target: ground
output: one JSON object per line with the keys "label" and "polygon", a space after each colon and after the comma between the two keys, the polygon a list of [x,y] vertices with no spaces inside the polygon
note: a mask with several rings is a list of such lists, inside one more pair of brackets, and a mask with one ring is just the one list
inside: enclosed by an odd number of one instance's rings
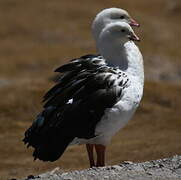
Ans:
{"label": "ground", "polygon": [[66,170],[81,169],[88,167],[88,162],[86,152],[84,146],[75,146],[69,147],[61,159],[53,163],[45,163],[38,161],[34,162],[31,155],[32,151],[26,149],[22,142],[24,132],[30,125],[42,107],[42,97],[47,90],[53,85],[51,79],[54,75],[53,70],[70,59],[89,53],[95,53],[95,45],[90,30],[91,23],[97,12],[104,8],[111,7],[120,7],[128,10],[133,17],[141,24],[140,28],[135,30],[142,41],[138,44],[144,56],[146,81],[143,100],[133,119],[129,122],[127,126],[114,137],[107,151],[107,165],[116,164],[125,160],[136,161],[141,161],[162,158],[181,153],[181,145],[180,141],[181,131],[181,97],[180,99],[181,85],[180,81],[181,75],[181,53],[180,49],[181,45],[180,26],[181,6],[179,1],[156,0],[150,1],[139,0],[134,2],[127,0],[120,1],[114,0],[110,1],[106,0],[99,1],[95,0],[88,1],[82,0],[70,1],[60,0],[35,0],[27,1],[21,0],[17,1],[13,0],[0,0],[0,98],[0,166],[0,179],[14,178],[26,176],[28,174],[38,174],[54,168],[58,166]]}
{"label": "ground", "polygon": [[164,180],[180,180],[181,178],[181,156],[175,156],[170,158],[166,158],[157,160],[148,161],[140,163],[135,163],[128,161],[126,161],[118,165],[101,167],[97,168],[95,167],[79,171],[75,170],[76,171],[65,172],[58,168],[58,167],[51,171],[35,176],[31,175],[25,178],[27,179],[24,180],[31,180],[32,178],[36,180],[45,180],[49,179],[54,180],[103,180],[101,179],[110,180],[151,180],[155,179]]}

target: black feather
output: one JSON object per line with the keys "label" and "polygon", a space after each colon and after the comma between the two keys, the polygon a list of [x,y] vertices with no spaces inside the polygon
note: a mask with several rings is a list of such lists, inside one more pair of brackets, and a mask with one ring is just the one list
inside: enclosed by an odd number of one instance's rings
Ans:
{"label": "black feather", "polygon": [[[101,56],[93,55],[87,55],[73,60],[67,64],[63,65],[55,70],[57,72],[62,72],[56,85],[47,92],[44,97],[45,104],[44,105],[44,109],[37,117],[29,129],[25,132],[24,143],[34,148],[34,152],[33,155],[35,159],[39,159],[45,161],[54,161],[62,155],[66,148],[74,138],[80,138],[89,139],[95,137],[95,129],[97,124],[101,119],[104,114],[106,108],[111,108],[122,97],[122,89],[128,85],[128,81],[123,76],[117,69],[107,66],[104,60]],[[67,102],[72,99],[72,104]],[[119,83],[115,82],[119,81]]]}
{"label": "black feather", "polygon": [[75,62],[70,62],[67,64],[63,65],[56,69],[55,70],[54,72],[59,72],[64,73],[62,72],[72,71],[72,69],[76,70],[74,69],[82,67],[81,66],[81,65],[79,61],[73,61]]}

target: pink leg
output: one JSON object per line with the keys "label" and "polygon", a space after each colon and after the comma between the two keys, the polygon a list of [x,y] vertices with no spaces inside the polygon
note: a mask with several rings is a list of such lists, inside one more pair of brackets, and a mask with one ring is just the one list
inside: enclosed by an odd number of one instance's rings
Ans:
{"label": "pink leg", "polygon": [[102,145],[95,145],[95,147],[97,155],[97,160],[96,167],[100,167],[105,166],[105,153],[106,147]]}
{"label": "pink leg", "polygon": [[94,157],[94,148],[93,150],[94,146],[93,144],[86,144],[86,147],[88,154],[90,164],[90,168],[91,167],[95,166]]}

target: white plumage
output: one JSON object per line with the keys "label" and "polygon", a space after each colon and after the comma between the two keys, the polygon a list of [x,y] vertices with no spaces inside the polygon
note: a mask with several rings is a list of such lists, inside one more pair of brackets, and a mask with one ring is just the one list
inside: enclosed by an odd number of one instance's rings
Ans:
{"label": "white plumage", "polygon": [[119,83],[121,80],[125,81],[129,80],[129,83],[127,84],[127,88],[123,89],[121,96],[119,97],[119,101],[111,108],[106,109],[105,113],[101,119],[97,124],[95,130],[96,137],[92,139],[87,140],[83,139],[76,139],[76,143],[85,144],[85,143],[92,144],[98,144],[107,145],[110,141],[113,135],[122,128],[126,125],[133,115],[141,100],[143,93],[144,80],[144,76],[143,59],[138,47],[137,47],[133,41],[126,40],[127,37],[124,38],[125,34],[121,32],[121,30],[130,31],[133,35],[134,33],[131,27],[126,23],[122,22],[111,23],[106,26],[103,30],[99,37],[98,45],[98,49],[100,53],[106,60],[107,64],[119,68],[117,71],[125,75],[120,78],[116,80],[115,85]]}

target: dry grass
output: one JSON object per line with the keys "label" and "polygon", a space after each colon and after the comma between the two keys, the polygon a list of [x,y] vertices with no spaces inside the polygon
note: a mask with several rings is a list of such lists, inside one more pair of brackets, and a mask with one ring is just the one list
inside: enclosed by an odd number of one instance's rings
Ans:
{"label": "dry grass", "polygon": [[[134,2],[125,0],[121,1],[113,0],[112,1],[104,0],[99,1],[95,0],[88,1],[78,0],[74,1],[54,0],[35,0],[27,1],[21,0],[17,1],[13,0],[0,0],[0,65],[0,143],[0,178],[5,179],[15,177],[21,177],[30,174],[37,174],[46,170],[59,166],[65,170],[86,168],[88,164],[85,149],[81,146],[70,147],[66,152],[61,159],[54,163],[33,162],[30,150],[26,150],[25,146],[21,142],[25,129],[29,126],[36,115],[41,109],[41,97],[52,84],[48,79],[53,75],[52,70],[67,60],[90,52],[95,52],[94,43],[91,36],[90,29],[91,22],[96,13],[102,9],[108,7],[122,7],[129,10],[134,17],[141,23],[142,28],[136,30],[143,40],[139,45],[145,57],[146,73],[150,66],[149,57],[164,57],[171,62],[179,66],[181,65],[180,59],[181,55],[180,31],[180,27],[179,23],[181,14],[180,11],[170,10],[166,0],[157,0],[149,1],[139,0]],[[181,100],[180,96],[181,88],[180,84],[167,84],[164,82],[155,83],[147,82],[145,88],[145,93],[143,101],[133,120],[115,137],[108,149],[107,164],[113,164],[118,163],[124,160],[140,161],[165,157],[176,154],[180,154],[181,145],[180,141],[181,133],[181,123],[180,119],[181,115]],[[161,59],[163,64],[165,59]]]}

